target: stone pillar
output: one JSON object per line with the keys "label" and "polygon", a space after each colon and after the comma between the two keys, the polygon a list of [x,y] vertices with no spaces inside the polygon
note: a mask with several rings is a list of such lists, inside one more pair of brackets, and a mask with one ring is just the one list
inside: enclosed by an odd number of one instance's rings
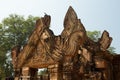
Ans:
{"label": "stone pillar", "polygon": [[31,80],[30,77],[31,79],[30,74],[30,68],[28,67],[23,67],[22,69],[22,73],[21,80]]}
{"label": "stone pillar", "polygon": [[72,80],[72,77],[73,67],[72,63],[64,63],[63,66],[63,80]]}
{"label": "stone pillar", "polygon": [[30,76],[31,80],[38,80],[37,76],[38,77],[37,71],[38,73],[38,69],[36,68],[30,68]]}
{"label": "stone pillar", "polygon": [[21,69],[15,69],[14,72],[14,77],[15,75],[14,80],[19,80],[21,72]]}
{"label": "stone pillar", "polygon": [[62,71],[62,66],[58,64],[54,64],[56,65],[52,65],[48,66],[48,71],[50,80],[63,80],[63,78],[62,74],[63,76]]}

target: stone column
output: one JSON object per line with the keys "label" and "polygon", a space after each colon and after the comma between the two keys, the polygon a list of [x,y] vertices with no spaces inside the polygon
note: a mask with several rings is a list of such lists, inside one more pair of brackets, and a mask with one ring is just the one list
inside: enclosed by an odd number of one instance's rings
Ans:
{"label": "stone column", "polygon": [[30,76],[31,80],[38,80],[38,73],[37,75],[38,69],[36,68],[30,68]]}
{"label": "stone column", "polygon": [[23,67],[22,69],[22,73],[21,80],[31,80],[30,77],[30,68],[28,67]]}
{"label": "stone column", "polygon": [[61,65],[57,64],[53,65],[48,66],[48,71],[50,80],[63,80],[62,67]]}
{"label": "stone column", "polygon": [[72,63],[64,63],[63,66],[63,80],[72,80],[72,77],[73,67]]}
{"label": "stone column", "polygon": [[14,80],[19,80],[21,72],[21,69],[14,69],[14,77],[15,75]]}

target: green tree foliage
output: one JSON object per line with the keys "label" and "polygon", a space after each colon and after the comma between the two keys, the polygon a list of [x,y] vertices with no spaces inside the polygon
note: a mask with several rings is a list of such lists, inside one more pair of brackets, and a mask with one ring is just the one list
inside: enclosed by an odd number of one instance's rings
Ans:
{"label": "green tree foliage", "polygon": [[[93,41],[97,42],[101,36],[101,32],[99,31],[87,31],[88,38],[89,36]],[[108,50],[113,54],[115,54],[115,48],[113,47],[109,47]]]}
{"label": "green tree foliage", "polygon": [[115,52],[115,48],[111,46],[111,47],[108,48],[108,50],[113,54],[117,54]]}
{"label": "green tree foliage", "polygon": [[41,70],[39,72],[38,70],[38,75],[43,75],[47,74],[47,68],[45,68]]}
{"label": "green tree foliage", "polygon": [[0,25],[0,75],[2,75],[2,77],[4,73],[4,76],[10,76],[12,75],[12,71],[13,71],[12,67],[11,60],[10,56],[11,48],[17,45],[22,46],[25,44],[29,36],[33,30],[35,26],[35,23],[38,18],[39,17],[28,16],[28,17],[26,20],[23,16],[19,15],[14,14],[10,15],[8,16],[10,17],[5,18]]}
{"label": "green tree foliage", "polygon": [[93,41],[97,42],[100,37],[101,37],[101,32],[99,31],[87,31],[88,38],[89,36]]}
{"label": "green tree foliage", "polygon": [[32,16],[29,16],[28,19],[25,20],[23,16],[15,15],[10,15],[10,17],[4,19],[3,21],[4,33],[6,37],[6,44],[10,44],[6,46],[9,46],[9,48],[14,46],[15,45],[21,45],[25,44],[26,40],[26,39],[30,34],[34,27],[35,21],[37,18]]}

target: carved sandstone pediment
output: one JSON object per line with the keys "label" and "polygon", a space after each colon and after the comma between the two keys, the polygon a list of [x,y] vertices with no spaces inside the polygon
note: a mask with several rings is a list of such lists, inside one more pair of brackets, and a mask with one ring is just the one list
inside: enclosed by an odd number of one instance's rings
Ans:
{"label": "carved sandstone pediment", "polygon": [[[95,42],[91,40],[91,39],[87,37],[85,28],[84,26],[78,18],[75,12],[72,7],[69,7],[69,8],[65,16],[64,23],[64,29],[60,35],[58,36],[54,35],[54,33],[49,28],[51,20],[51,18],[49,15],[45,15],[45,16],[41,18],[36,21],[36,25],[34,30],[28,40],[27,43],[21,51],[20,51],[18,56],[17,57],[13,57],[14,67],[16,68],[20,68],[24,66],[25,66],[33,68],[37,68],[48,67],[48,65],[59,63],[63,62],[63,61],[67,63],[68,62],[75,61],[72,59],[74,59],[76,55],[82,55],[87,63],[87,61],[92,61],[90,60],[94,52],[94,55],[97,55],[98,52],[105,52],[108,47],[110,46],[112,39],[113,38],[109,37],[109,33],[106,31],[104,31],[102,36],[98,42]],[[13,55],[18,53],[17,52],[13,54]],[[108,53],[107,53],[108,55],[110,54]],[[102,53],[101,55],[103,55]],[[83,60],[82,58],[81,60]]]}

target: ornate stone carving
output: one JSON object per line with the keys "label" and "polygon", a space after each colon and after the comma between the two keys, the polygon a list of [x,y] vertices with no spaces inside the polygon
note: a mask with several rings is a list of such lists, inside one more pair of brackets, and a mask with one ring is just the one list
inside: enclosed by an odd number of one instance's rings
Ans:
{"label": "ornate stone carving", "polygon": [[[107,48],[110,46],[112,39],[107,31],[104,31],[101,37],[98,42],[95,42],[88,37],[86,33],[86,31],[83,25],[80,20],[77,16],[75,12],[72,7],[69,7],[64,20],[64,29],[61,34],[57,36],[49,29],[51,18],[49,15],[45,15],[45,16],[37,20],[36,23],[35,29],[29,38],[28,42],[27,43],[21,51],[18,47],[13,48],[11,54],[12,54],[13,64],[15,69],[20,69],[24,67],[35,68],[42,68],[44,67],[49,68],[49,73],[53,76],[53,74],[57,75],[53,77],[50,80],[96,80],[113,80],[111,74],[112,76],[112,64],[113,54],[112,56],[108,50],[107,52]],[[55,67],[50,68],[51,65]],[[55,65],[58,65],[56,68]],[[60,76],[59,78],[56,76]]]}

